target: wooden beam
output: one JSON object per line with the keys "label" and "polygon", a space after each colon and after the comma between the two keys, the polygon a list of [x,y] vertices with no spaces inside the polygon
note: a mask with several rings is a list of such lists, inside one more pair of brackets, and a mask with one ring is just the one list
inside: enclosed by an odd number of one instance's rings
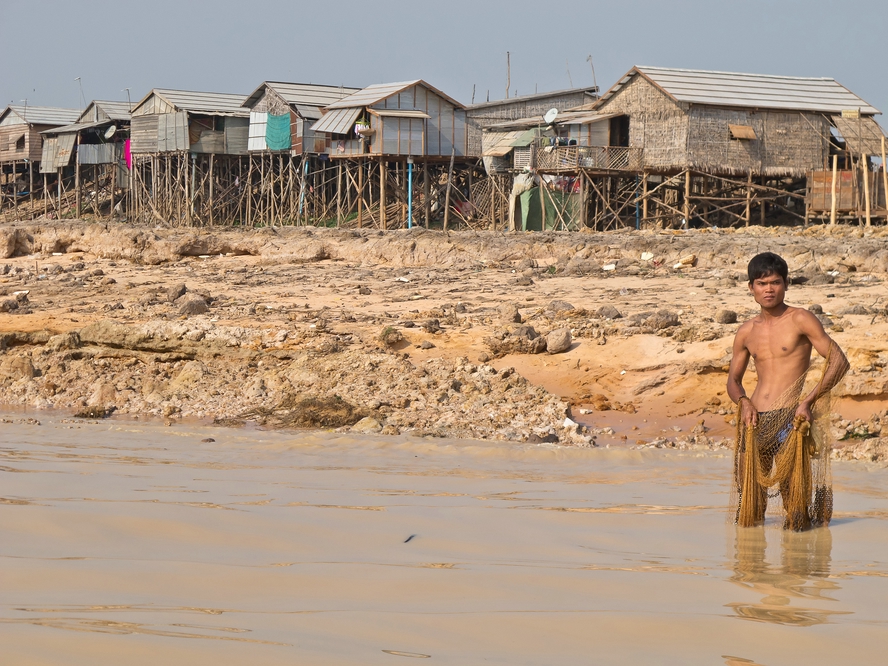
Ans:
{"label": "wooden beam", "polygon": [[832,168],[831,193],[830,224],[834,226],[836,224],[837,208],[836,192],[837,186],[837,165],[838,155],[833,155]]}
{"label": "wooden beam", "polygon": [[452,183],[452,179],[455,156],[455,146],[452,150],[448,171],[448,173],[445,200],[444,223],[444,230],[446,231],[448,227],[450,212],[450,203]]}
{"label": "wooden beam", "polygon": [[886,162],[886,140],[884,134],[881,138],[881,153],[882,163],[883,185],[883,192],[885,200],[886,218],[886,223],[888,223],[888,162]]}
{"label": "wooden beam", "polygon": [[865,218],[867,227],[871,227],[871,203],[870,198],[869,175],[868,162],[866,153],[861,155],[860,166],[863,178],[865,205]]}

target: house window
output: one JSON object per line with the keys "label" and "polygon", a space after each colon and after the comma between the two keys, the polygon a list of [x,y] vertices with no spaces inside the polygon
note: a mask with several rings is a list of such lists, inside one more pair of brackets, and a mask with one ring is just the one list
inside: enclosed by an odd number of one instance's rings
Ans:
{"label": "house window", "polygon": [[753,127],[746,125],[739,125],[729,124],[729,129],[732,140],[754,140],[757,138]]}
{"label": "house window", "polygon": [[16,140],[15,145],[15,150],[17,151],[21,151],[25,149],[25,135],[22,135]]}

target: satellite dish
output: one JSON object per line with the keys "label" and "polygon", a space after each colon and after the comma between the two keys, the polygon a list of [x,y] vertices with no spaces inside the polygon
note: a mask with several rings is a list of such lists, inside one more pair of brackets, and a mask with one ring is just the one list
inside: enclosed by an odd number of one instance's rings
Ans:
{"label": "satellite dish", "polygon": [[554,122],[558,115],[558,110],[555,108],[550,108],[545,114],[543,118],[546,124],[550,125]]}
{"label": "satellite dish", "polygon": [[109,139],[113,137],[116,132],[117,129],[115,125],[113,125],[108,128],[104,134],[104,139]]}

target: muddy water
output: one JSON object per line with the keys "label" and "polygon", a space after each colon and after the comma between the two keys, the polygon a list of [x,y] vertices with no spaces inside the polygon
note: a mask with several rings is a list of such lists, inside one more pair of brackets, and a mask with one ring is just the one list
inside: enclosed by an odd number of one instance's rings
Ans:
{"label": "muddy water", "polygon": [[40,415],[38,426],[13,413],[0,427],[0,662],[14,664],[400,664],[416,658],[442,664],[549,664],[562,663],[699,664],[880,663],[888,621],[888,569],[884,557],[888,471],[861,466],[836,465],[837,509],[833,526],[805,534],[784,534],[774,526],[740,531],[724,523],[729,458],[659,451],[575,450],[485,443],[233,430],[120,422],[76,423]]}

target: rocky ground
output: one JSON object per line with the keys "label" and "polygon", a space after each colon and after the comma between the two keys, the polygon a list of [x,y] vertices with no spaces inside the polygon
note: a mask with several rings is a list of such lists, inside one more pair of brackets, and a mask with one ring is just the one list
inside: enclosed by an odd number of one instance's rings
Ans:
{"label": "rocky ground", "polygon": [[838,457],[882,461],[888,450],[888,369],[887,231],[844,227],[593,233],[389,232],[295,228],[211,232],[52,222],[0,226],[0,402],[20,407],[65,409],[92,418],[107,416],[210,419],[227,424],[252,422],[269,427],[319,427],[376,433],[555,442],[581,446],[651,446],[708,449],[729,445],[733,432],[733,407],[723,392],[732,338],[739,323],[756,312],[742,272],[754,253],[770,249],[786,256],[793,276],[788,302],[813,310],[848,354],[853,370],[838,391],[833,422]]}

